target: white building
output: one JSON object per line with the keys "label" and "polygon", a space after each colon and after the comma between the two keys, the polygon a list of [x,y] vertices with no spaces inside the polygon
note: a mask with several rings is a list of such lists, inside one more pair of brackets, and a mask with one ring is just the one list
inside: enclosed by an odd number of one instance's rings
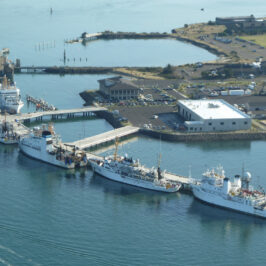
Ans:
{"label": "white building", "polygon": [[178,109],[179,113],[185,120],[185,125],[189,132],[224,131],[248,130],[251,126],[251,118],[247,115],[225,101],[218,99],[212,100],[206,99],[208,100],[178,100]]}

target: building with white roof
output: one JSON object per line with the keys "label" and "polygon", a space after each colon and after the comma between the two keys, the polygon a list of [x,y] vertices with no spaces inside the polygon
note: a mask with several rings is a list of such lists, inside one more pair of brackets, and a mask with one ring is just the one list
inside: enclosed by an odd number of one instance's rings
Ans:
{"label": "building with white roof", "polygon": [[225,101],[220,99],[209,99],[205,100],[178,100],[178,109],[179,113],[185,120],[185,125],[189,132],[195,132],[218,131],[227,131],[246,130],[251,127],[251,118],[247,115]]}

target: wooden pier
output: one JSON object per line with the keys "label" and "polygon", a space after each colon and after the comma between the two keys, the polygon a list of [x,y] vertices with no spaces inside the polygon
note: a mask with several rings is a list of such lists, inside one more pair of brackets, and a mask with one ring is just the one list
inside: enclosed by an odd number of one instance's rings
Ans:
{"label": "wooden pier", "polygon": [[90,148],[95,147],[102,144],[114,141],[116,138],[120,138],[128,136],[139,132],[139,127],[126,126],[116,129],[100,134],[77,141],[71,143],[67,143],[70,145],[74,145],[80,149],[86,149]]}

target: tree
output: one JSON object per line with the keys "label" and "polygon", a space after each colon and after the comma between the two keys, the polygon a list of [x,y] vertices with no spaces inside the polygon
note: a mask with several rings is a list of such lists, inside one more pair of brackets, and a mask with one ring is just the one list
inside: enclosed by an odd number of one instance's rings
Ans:
{"label": "tree", "polygon": [[169,63],[165,68],[163,68],[162,74],[172,74],[174,71],[173,65],[172,67]]}

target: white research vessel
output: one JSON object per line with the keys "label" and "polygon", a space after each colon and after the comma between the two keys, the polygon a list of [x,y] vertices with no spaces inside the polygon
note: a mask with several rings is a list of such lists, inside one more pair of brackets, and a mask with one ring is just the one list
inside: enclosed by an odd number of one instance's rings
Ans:
{"label": "white research vessel", "polygon": [[117,142],[116,145],[116,150],[113,156],[106,157],[103,159],[89,159],[90,164],[94,172],[111,180],[130,185],[146,189],[164,192],[177,192],[181,187],[180,183],[168,180],[164,177],[164,173],[163,173],[158,165],[157,169],[153,168],[151,169],[147,168],[140,164],[138,160],[136,161],[131,158],[121,156],[117,156]]}
{"label": "white research vessel", "polygon": [[252,189],[249,184],[251,179],[251,174],[248,172],[244,173],[244,170],[241,178],[240,175],[236,175],[233,181],[230,181],[229,178],[225,177],[223,169],[219,166],[218,171],[213,170],[207,170],[203,175],[201,182],[192,186],[194,196],[198,199],[204,202],[217,206],[233,210],[247,214],[261,217],[266,218],[266,200],[265,193],[263,189],[261,191]]}
{"label": "white research vessel", "polygon": [[12,114],[19,113],[24,104],[23,103],[21,100],[20,89],[16,87],[16,84],[10,85],[7,80],[6,76],[4,76],[3,79],[2,84],[0,84],[0,108],[2,112],[5,111]]}
{"label": "white research vessel", "polygon": [[34,127],[31,133],[25,136],[21,137],[19,141],[19,145],[20,151],[27,155],[31,157],[50,164],[69,169],[77,167],[83,167],[87,165],[87,157],[85,152],[78,150],[76,150],[75,146],[71,147],[62,144],[59,136],[55,134],[52,125],[47,126],[43,124],[42,128],[38,127]]}

